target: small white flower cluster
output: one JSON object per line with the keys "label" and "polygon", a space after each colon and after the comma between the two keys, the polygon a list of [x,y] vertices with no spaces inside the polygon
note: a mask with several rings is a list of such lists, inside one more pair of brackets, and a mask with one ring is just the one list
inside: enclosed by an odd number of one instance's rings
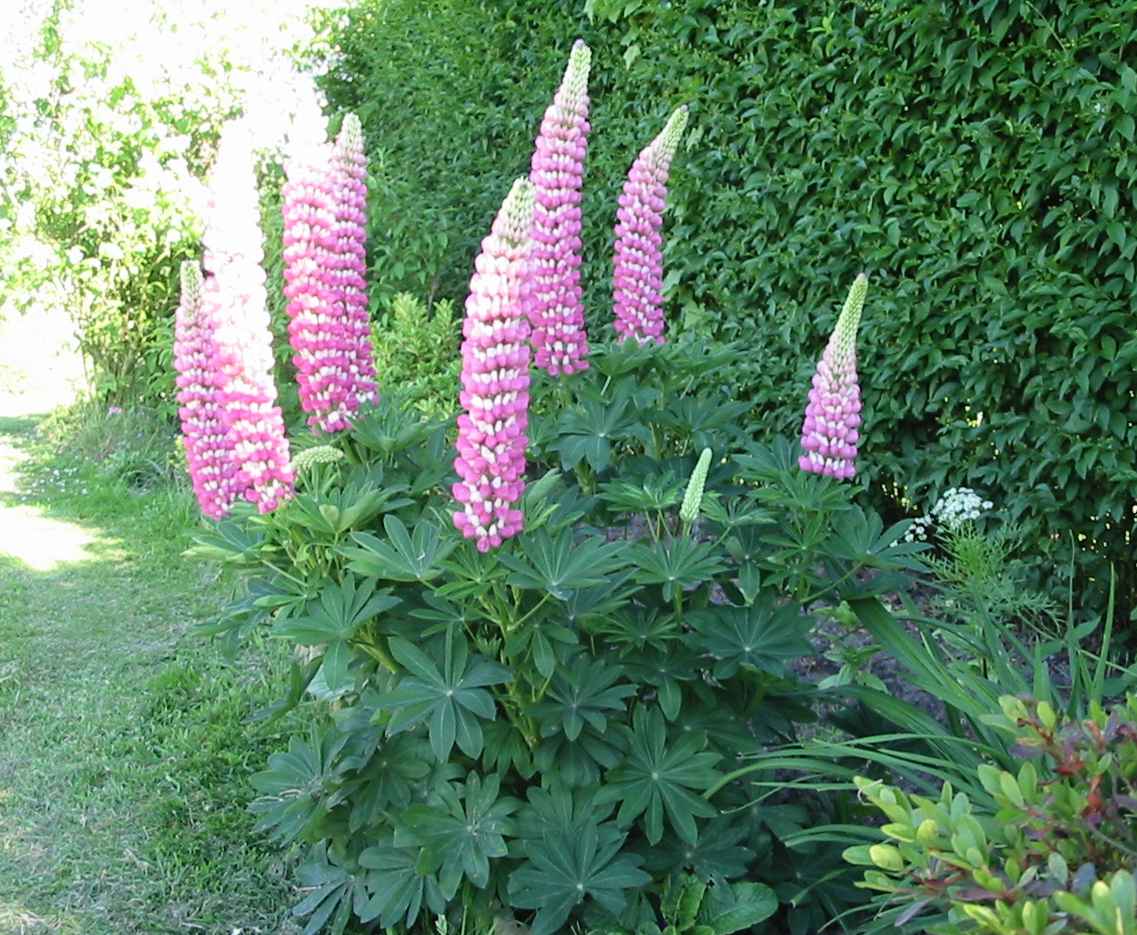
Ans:
{"label": "small white flower cluster", "polygon": [[993,507],[992,501],[984,499],[969,487],[949,488],[932,509],[931,515],[936,522],[953,530],[957,528],[964,522],[976,520]]}
{"label": "small white flower cluster", "polygon": [[904,537],[904,541],[909,542],[925,542],[928,538],[928,532],[933,522],[930,515],[924,515],[913,520],[913,523]]}
{"label": "small white flower cluster", "polygon": [[948,489],[937,501],[930,513],[915,519],[904,537],[905,542],[927,541],[931,526],[940,525],[954,531],[965,522],[977,520],[994,507],[992,501],[983,499],[973,489],[965,487],[953,488]]}

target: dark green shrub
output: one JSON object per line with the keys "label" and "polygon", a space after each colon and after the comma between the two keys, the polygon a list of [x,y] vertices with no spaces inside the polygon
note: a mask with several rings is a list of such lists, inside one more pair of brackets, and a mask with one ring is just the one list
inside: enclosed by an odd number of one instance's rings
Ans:
{"label": "dark green shrub", "polygon": [[[810,362],[798,349],[820,345],[837,312],[827,285],[867,269],[875,283],[872,315],[865,320],[861,362],[867,406],[864,438],[874,457],[865,465],[880,508],[900,494],[922,501],[959,482],[983,487],[1036,544],[1045,563],[1074,531],[1095,554],[1118,562],[1120,610],[1128,608],[1136,582],[1130,556],[1137,475],[1136,347],[1130,302],[1134,282],[1137,73],[1131,65],[1137,7],[1132,0],[1018,2],[722,2],[679,0],[670,4],[436,0],[371,0],[350,14],[338,41],[344,56],[325,82],[334,103],[360,112],[390,182],[376,206],[376,230],[390,255],[375,264],[386,290],[435,291],[460,300],[475,244],[508,180],[525,171],[537,123],[572,39],[579,34],[594,48],[592,137],[585,190],[586,302],[594,331],[609,324],[607,281],[614,195],[645,134],[678,103],[690,103],[692,129],[673,173],[666,241],[672,325],[746,344],[730,376],[737,397],[754,405],[770,433],[794,430]],[[1093,557],[1087,566],[1100,584],[1108,577]]]}

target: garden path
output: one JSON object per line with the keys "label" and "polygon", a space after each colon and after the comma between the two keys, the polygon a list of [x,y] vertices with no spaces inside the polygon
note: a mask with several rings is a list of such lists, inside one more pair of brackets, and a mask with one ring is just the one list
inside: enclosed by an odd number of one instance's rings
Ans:
{"label": "garden path", "polygon": [[96,468],[54,457],[35,436],[37,399],[0,382],[0,933],[78,933],[291,932],[286,909],[293,902],[280,855],[259,848],[246,807],[251,794],[246,779],[281,741],[273,735],[254,736],[246,720],[251,710],[269,699],[273,678],[263,665],[226,666],[217,648],[186,634],[191,625],[216,613],[219,589],[200,567],[178,559],[185,544],[179,518],[170,514],[171,492],[149,499],[100,481]]}

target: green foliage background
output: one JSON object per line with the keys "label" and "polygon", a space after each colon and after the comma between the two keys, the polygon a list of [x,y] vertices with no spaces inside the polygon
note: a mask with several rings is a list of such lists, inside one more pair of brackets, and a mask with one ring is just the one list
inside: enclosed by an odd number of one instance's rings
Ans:
{"label": "green foliage background", "polygon": [[764,431],[796,432],[804,390],[847,283],[863,268],[873,281],[862,331],[860,365],[867,406],[863,466],[882,504],[899,494],[923,505],[945,486],[966,482],[981,488],[1056,556],[1068,555],[1067,531],[1077,531],[1119,564],[1123,590],[1133,587],[1130,548],[1137,474],[1134,316],[1137,71],[1137,4],[1131,0],[1004,2],[731,2],[366,0],[339,31],[340,58],[325,83],[334,105],[359,112],[382,172],[384,197],[374,203],[375,274],[380,291],[461,297],[476,248],[510,179],[527,171],[531,144],[574,37],[582,36],[594,49],[592,132],[585,197],[586,298],[593,329],[608,328],[611,230],[619,187],[630,163],[677,103],[691,104],[691,128],[674,168],[666,234],[671,328],[744,343],[730,376],[739,398],[751,401]]}

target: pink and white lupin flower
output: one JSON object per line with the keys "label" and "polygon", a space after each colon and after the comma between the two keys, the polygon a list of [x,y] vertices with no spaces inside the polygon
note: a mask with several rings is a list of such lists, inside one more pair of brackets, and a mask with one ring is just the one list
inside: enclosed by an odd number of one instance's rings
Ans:
{"label": "pink and white lupin flower", "polygon": [[664,129],[640,154],[632,166],[618,202],[613,282],[614,329],[621,338],[633,338],[642,344],[648,342],[664,343],[662,235],[661,230],[666,199],[669,170],[688,119],[687,107],[683,106],[674,111]]}
{"label": "pink and white lupin flower", "polygon": [[219,519],[228,513],[235,499],[234,474],[213,368],[215,323],[206,317],[202,299],[203,285],[201,269],[196,261],[182,262],[180,273],[181,296],[175,319],[174,359],[180,420],[188,467],[194,492],[203,513],[210,518]]}
{"label": "pink and white lupin flower", "polygon": [[592,52],[582,40],[575,41],[561,85],[545,113],[532,158],[530,177],[536,199],[533,221],[532,299],[529,312],[536,364],[552,375],[571,374],[588,368],[589,348],[585,325],[581,283],[582,220],[581,207],[583,176],[589,130],[587,85]]}
{"label": "pink and white lupin flower", "polygon": [[[359,120],[349,113],[333,148],[312,125],[300,138],[287,164],[288,179],[283,188],[285,298],[290,319],[289,329],[301,405],[313,426],[332,432],[346,429],[359,406],[376,398],[365,275],[366,163]],[[322,121],[318,114],[307,122],[314,125]]]}
{"label": "pink and white lupin flower", "polygon": [[798,463],[802,470],[844,480],[854,478],[862,410],[856,365],[856,335],[867,291],[868,279],[861,273],[854,281],[827,346],[816,368],[802,429],[801,444],[803,451]]}
{"label": "pink and white lupin flower", "polygon": [[339,186],[336,216],[337,223],[338,285],[344,312],[344,333],[347,344],[348,408],[353,415],[362,405],[374,402],[377,398],[366,275],[367,167],[361,123],[356,115],[348,113],[345,117],[335,145],[335,161]]}
{"label": "pink and white lupin flower", "polygon": [[256,504],[261,513],[270,511],[291,495],[293,483],[288,442],[273,380],[272,336],[266,302],[265,275],[261,265],[263,250],[253,153],[248,131],[238,123],[224,129],[211,179],[204,242],[204,264],[207,274],[202,299],[206,319],[215,323],[212,366],[238,495]]}
{"label": "pink and white lupin flower", "polygon": [[523,494],[529,399],[530,327],[528,321],[530,236],[535,197],[532,183],[519,178],[502,204],[475,264],[463,327],[461,404],[465,412],[458,417],[457,457],[453,465],[460,479],[451,490],[462,508],[453,514],[454,525],[484,553],[523,529],[523,513],[515,507]]}

